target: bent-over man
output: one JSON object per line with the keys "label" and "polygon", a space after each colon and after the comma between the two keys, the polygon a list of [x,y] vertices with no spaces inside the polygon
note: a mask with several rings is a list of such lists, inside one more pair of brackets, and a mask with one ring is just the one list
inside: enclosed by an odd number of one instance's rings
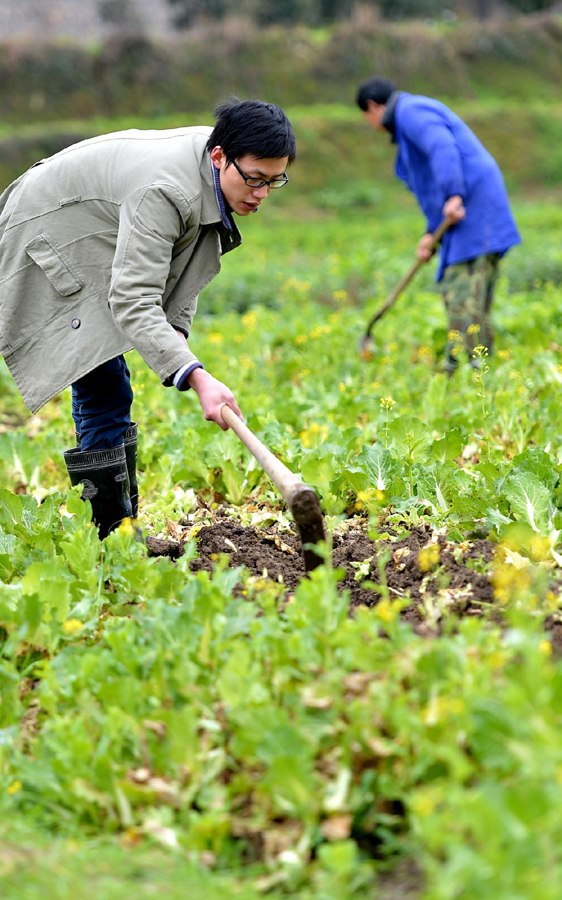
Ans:
{"label": "bent-over man", "polygon": [[445,217],[452,225],[442,238],[437,280],[440,284],[449,321],[446,369],[450,374],[458,365],[458,352],[464,345],[473,366],[478,367],[479,361],[473,350],[479,344],[492,351],[493,335],[490,312],[500,259],[520,238],[510,207],[501,171],[493,158],[466,124],[440,101],[398,90],[387,78],[374,77],[359,86],[356,102],[373,128],[389,132],[392,142],[398,145],[395,173],[415,195],[427,220],[427,233],[419,240],[417,257],[427,262],[434,253],[429,248],[431,236]]}
{"label": "bent-over man", "polygon": [[34,165],[0,196],[0,350],[28,408],[34,413],[70,383],[78,446],[63,453],[72,484],[82,483],[103,539],[125,517],[137,515],[138,495],[136,472],[137,427],[130,416],[133,395],[124,354],[134,347],[165,385],[183,391],[191,388],[198,394],[204,417],[226,428],[219,411],[225,402],[241,415],[230,388],[209,374],[187,344],[200,291],[219,273],[221,256],[240,245],[242,238],[232,216],[254,214],[272,189],[287,184],[286,166],[296,158],[296,142],[290,123],[281,108],[261,101],[232,101],[217,108],[215,127],[191,127],[166,130],[132,130],[104,135],[78,143]]}

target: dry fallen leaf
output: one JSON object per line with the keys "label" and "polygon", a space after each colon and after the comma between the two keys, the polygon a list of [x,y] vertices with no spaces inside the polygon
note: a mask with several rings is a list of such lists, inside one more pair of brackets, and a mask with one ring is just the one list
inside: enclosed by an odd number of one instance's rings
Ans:
{"label": "dry fallen leaf", "polygon": [[372,737],[367,740],[367,744],[370,750],[378,757],[387,757],[391,756],[396,752],[391,742],[385,741],[381,738],[376,737]]}
{"label": "dry fallen leaf", "polygon": [[348,839],[351,833],[352,819],[352,814],[341,814],[330,818],[323,821],[320,826],[320,830],[323,836],[329,841],[335,841]]}
{"label": "dry fallen leaf", "polygon": [[147,789],[155,793],[158,801],[176,807],[180,806],[180,796],[177,786],[168,782],[164,779],[159,777],[154,777],[149,779],[146,785]]}
{"label": "dry fallen leaf", "polygon": [[127,774],[127,778],[137,784],[144,784],[149,781],[150,775],[150,771],[147,767],[143,767],[135,770],[130,770]]}
{"label": "dry fallen leaf", "polygon": [[353,672],[344,677],[343,682],[344,686],[348,692],[359,695],[363,693],[370,682],[374,679],[373,673],[357,671],[358,672]]}
{"label": "dry fallen leaf", "polygon": [[305,707],[323,710],[331,707],[333,703],[333,698],[329,696],[317,697],[310,690],[304,689],[302,696],[302,700]]}
{"label": "dry fallen leaf", "polygon": [[158,820],[147,820],[143,826],[143,832],[150,835],[162,845],[173,850],[179,849],[179,845],[175,831],[168,827],[163,826]]}
{"label": "dry fallen leaf", "polygon": [[269,535],[267,534],[262,534],[261,537],[266,540],[274,542],[277,547],[283,552],[287,553],[291,555],[295,555],[297,551],[292,547],[283,541],[278,534]]}
{"label": "dry fallen leaf", "polygon": [[399,565],[404,559],[406,557],[411,554],[411,550],[407,547],[403,547],[395,550],[393,554],[393,561],[395,565]]}
{"label": "dry fallen leaf", "polygon": [[143,721],[143,726],[148,730],[154,733],[158,739],[158,740],[162,740],[165,736],[167,731],[167,727],[165,722],[159,721],[155,721],[147,719]]}

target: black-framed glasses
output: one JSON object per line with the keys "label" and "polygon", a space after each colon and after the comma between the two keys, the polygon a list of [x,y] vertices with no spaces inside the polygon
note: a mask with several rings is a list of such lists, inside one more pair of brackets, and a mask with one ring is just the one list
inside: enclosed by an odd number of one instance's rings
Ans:
{"label": "black-framed glasses", "polygon": [[289,181],[288,176],[284,173],[269,180],[261,178],[246,175],[236,162],[232,159],[232,163],[245,182],[248,187],[253,188],[260,188],[264,186],[273,189],[277,189],[283,187]]}

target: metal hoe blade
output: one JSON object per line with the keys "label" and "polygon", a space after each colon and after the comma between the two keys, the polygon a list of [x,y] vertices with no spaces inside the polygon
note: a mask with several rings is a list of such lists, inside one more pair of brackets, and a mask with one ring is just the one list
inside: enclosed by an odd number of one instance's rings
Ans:
{"label": "metal hoe blade", "polygon": [[291,496],[287,501],[295,522],[298,528],[301,539],[303,560],[306,572],[310,572],[325,561],[312,549],[307,546],[325,540],[325,534],[321,510],[317,495],[308,485],[303,484],[296,487]]}

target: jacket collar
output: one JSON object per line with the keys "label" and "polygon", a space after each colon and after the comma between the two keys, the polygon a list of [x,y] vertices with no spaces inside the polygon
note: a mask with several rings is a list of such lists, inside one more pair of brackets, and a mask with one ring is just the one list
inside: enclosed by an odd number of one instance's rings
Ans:
{"label": "jacket collar", "polygon": [[200,222],[202,226],[215,224],[220,235],[222,252],[223,254],[239,246],[242,242],[242,236],[230,212],[225,211],[229,226],[224,221],[219,204],[219,199],[216,188],[212,161],[209,154],[205,149],[200,167],[202,189],[201,196],[201,217]]}
{"label": "jacket collar", "polygon": [[[201,225],[207,225],[223,221],[216,190],[215,181],[213,173],[213,164],[209,152],[205,149],[201,162],[200,169],[202,189],[201,202]],[[233,223],[231,217],[229,217],[231,226]]]}
{"label": "jacket collar", "polygon": [[391,142],[396,144],[395,123],[395,114],[397,102],[402,92],[395,89],[390,95],[385,105],[385,112],[383,116],[382,123],[383,127],[387,129],[391,135]]}
{"label": "jacket collar", "polygon": [[219,208],[223,225],[230,231],[233,227],[227,212],[226,202],[220,184],[220,178],[218,170],[213,164],[212,166],[212,172],[214,180],[216,198]]}

